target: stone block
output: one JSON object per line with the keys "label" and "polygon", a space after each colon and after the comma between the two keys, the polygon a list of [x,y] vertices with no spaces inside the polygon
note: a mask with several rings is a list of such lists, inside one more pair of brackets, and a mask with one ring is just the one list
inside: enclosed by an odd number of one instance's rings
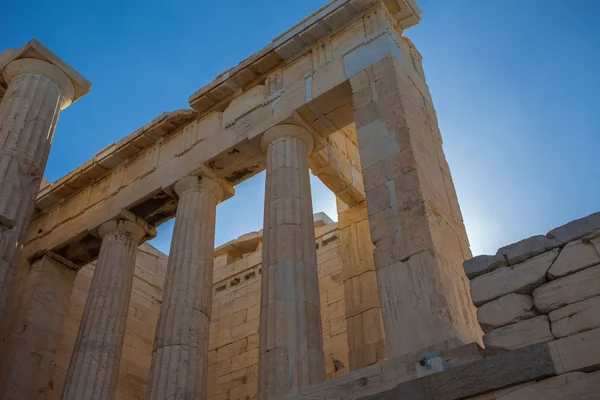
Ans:
{"label": "stone block", "polygon": [[600,263],[600,256],[594,247],[591,243],[587,243],[582,240],[579,240],[569,243],[564,247],[548,272],[550,279],[554,278],[561,277]]}
{"label": "stone block", "polygon": [[547,316],[539,316],[534,318],[523,321],[496,329],[485,335],[483,339],[487,350],[493,353],[499,351],[510,350],[541,342],[551,341],[555,338],[551,335],[549,320]]}
{"label": "stone block", "polygon": [[549,378],[538,382],[526,384],[497,391],[469,399],[472,400],[529,400],[535,399],[552,400],[576,399],[581,400],[595,400],[600,399],[600,372],[588,373],[575,372]]}
{"label": "stone block", "polygon": [[500,248],[497,253],[499,255],[504,255],[508,261],[510,265],[518,264],[530,258],[559,246],[564,242],[554,239],[550,239],[545,236],[537,235],[510,245]]}
{"label": "stone block", "polygon": [[533,300],[532,296],[512,293],[480,306],[477,311],[478,320],[484,332],[489,332],[497,328],[534,317],[538,314],[534,306]]}
{"label": "stone block", "polygon": [[555,249],[519,264],[509,267],[505,267],[499,268],[492,272],[478,277],[471,281],[471,291],[473,303],[478,306],[510,293],[531,293],[532,290],[546,282],[546,274],[552,263],[558,254],[558,250]]}
{"label": "stone block", "polygon": [[552,333],[556,338],[560,338],[572,335],[581,332],[597,328],[600,328],[600,297],[594,297],[589,299],[563,307],[549,313]]}
{"label": "stone block", "polygon": [[502,389],[469,398],[468,400],[495,400],[504,399],[504,397],[515,391],[536,383],[534,382],[527,382],[522,384],[521,384]]}
{"label": "stone block", "polygon": [[600,329],[593,330],[581,333],[557,340],[548,344],[553,360],[556,369],[558,374],[575,371],[593,371],[600,368]]}
{"label": "stone block", "polygon": [[594,246],[599,255],[600,253],[600,230],[599,230],[594,233],[590,235],[583,239],[585,240]]}
{"label": "stone block", "polygon": [[484,351],[478,343],[473,342],[462,346],[453,348],[449,350],[442,351],[442,355],[446,361],[447,365],[451,368],[455,367],[460,365],[469,364],[473,362],[480,361],[484,358]]}
{"label": "stone block", "polygon": [[540,312],[545,314],[553,310],[555,310],[566,305],[576,303],[586,299],[600,295],[600,265],[598,265],[552,281],[534,290],[533,295],[535,305]]}
{"label": "stone block", "polygon": [[464,269],[466,274],[469,279],[472,279],[476,277],[481,275],[486,274],[498,268],[505,267],[509,265],[507,260],[504,256],[500,254],[494,255],[483,255],[477,256],[469,260],[465,261],[464,265]]}
{"label": "stone block", "polygon": [[[424,399],[439,400],[454,400],[463,399],[502,388],[548,377],[556,374],[551,354],[546,344],[540,344],[504,353],[458,368],[454,368],[423,378],[429,381],[427,385],[430,396]],[[413,397],[396,397],[400,400],[411,399]]]}
{"label": "stone block", "polygon": [[598,212],[588,216],[568,223],[552,230],[547,235],[547,237],[557,240],[562,243],[566,243],[582,237],[596,230],[600,229],[600,212]]}

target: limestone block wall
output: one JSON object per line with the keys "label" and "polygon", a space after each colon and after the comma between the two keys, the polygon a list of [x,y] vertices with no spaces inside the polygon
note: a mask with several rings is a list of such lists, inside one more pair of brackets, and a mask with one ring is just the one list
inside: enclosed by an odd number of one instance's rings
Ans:
{"label": "limestone block wall", "polygon": [[[143,244],[138,251],[133,288],[128,316],[125,340],[121,362],[116,396],[116,400],[137,399],[144,399],[152,354],[152,348],[162,294],[162,290],[167,262],[167,256],[148,244]],[[80,270],[75,281],[67,317],[64,323],[61,344],[55,360],[51,389],[46,395],[49,400],[60,399],[68,368],[91,282],[95,264],[90,264]]]}
{"label": "limestone block wall", "polygon": [[485,334],[483,340],[488,352],[516,349],[531,344],[565,338],[600,327],[600,212],[551,230],[546,236],[535,236],[499,249],[496,255],[485,255],[476,257],[464,263],[465,272],[470,280],[472,298],[477,310],[478,320]]}
{"label": "limestone block wall", "polygon": [[[213,309],[210,338],[208,400],[243,400],[256,398],[258,373],[258,337],[260,302],[262,245],[260,232],[241,236],[238,240],[220,247],[215,251],[213,298]],[[346,334],[346,326],[344,292],[344,284],[341,278],[342,263],[338,253],[339,241],[336,223],[316,227],[316,240],[324,347],[327,377],[331,378],[348,372],[348,342]]]}

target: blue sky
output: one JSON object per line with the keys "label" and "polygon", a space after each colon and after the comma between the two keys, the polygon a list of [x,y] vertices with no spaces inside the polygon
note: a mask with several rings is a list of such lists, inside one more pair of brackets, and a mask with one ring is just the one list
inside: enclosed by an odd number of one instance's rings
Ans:
{"label": "blue sky", "polygon": [[[474,254],[494,253],[497,248],[600,210],[600,74],[600,26],[597,22],[600,5],[596,0],[419,0],[424,22],[406,32],[424,56],[424,67],[439,117],[446,154],[453,174]],[[92,158],[97,151],[127,135],[165,111],[188,107],[187,97],[226,70],[265,46],[276,36],[323,5],[326,0],[180,1],[35,1],[6,0],[3,4],[3,17],[0,26],[0,49],[21,46],[34,36],[94,83],[91,93],[62,113],[45,175],[52,182]],[[216,245],[262,227],[264,173],[237,186],[237,196],[218,207]],[[334,195],[313,178],[313,210],[326,212],[335,219]],[[162,225],[154,245],[168,252],[172,222]]]}

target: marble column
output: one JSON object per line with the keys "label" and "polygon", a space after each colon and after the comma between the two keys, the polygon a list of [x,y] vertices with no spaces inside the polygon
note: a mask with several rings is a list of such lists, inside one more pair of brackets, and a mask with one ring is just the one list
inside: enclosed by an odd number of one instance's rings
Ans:
{"label": "marble column", "polygon": [[264,239],[262,265],[259,359],[259,399],[264,400],[274,399],[289,393],[299,393],[309,386],[325,379],[325,372],[314,227],[308,163],[308,157],[314,146],[314,141],[310,133],[303,128],[293,125],[279,125],[268,130],[261,139],[261,144],[267,155],[264,227]]}
{"label": "marble column", "polygon": [[99,233],[102,238],[101,247],[73,352],[62,397],[63,400],[110,400],[114,398],[129,306],[130,297],[134,274],[137,249],[146,234],[146,230],[133,222],[122,220],[107,222],[100,226]]}
{"label": "marble column", "polygon": [[223,190],[217,182],[206,177],[188,176],[179,181],[174,188],[179,198],[167,269],[161,309],[156,332],[146,400],[154,400],[179,399],[183,400],[206,399],[209,335],[212,301],[213,255],[214,248],[216,207],[223,198]]}
{"label": "marble column", "polygon": [[69,78],[62,70],[50,63],[36,59],[24,58],[11,61],[3,71],[4,78],[9,85],[0,105],[0,316],[2,316],[25,236],[33,214],[36,197],[46,164],[55,128],[60,111],[71,103],[75,94],[75,89]]}
{"label": "marble column", "polygon": [[24,289],[19,299],[19,308],[17,312],[15,325],[9,338],[2,348],[3,382],[0,386],[0,398],[16,400],[41,400],[46,398],[48,392],[52,387],[52,376],[55,358],[59,348],[63,332],[63,325],[68,312],[73,285],[79,268],[56,254],[49,252],[44,252],[31,262],[29,273],[24,284]]}

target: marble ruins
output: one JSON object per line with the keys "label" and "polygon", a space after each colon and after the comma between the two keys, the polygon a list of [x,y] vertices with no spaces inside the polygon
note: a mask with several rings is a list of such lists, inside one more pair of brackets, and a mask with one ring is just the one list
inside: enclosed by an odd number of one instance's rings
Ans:
{"label": "marble ruins", "polygon": [[[60,111],[90,92],[91,83],[36,40],[0,53],[0,398],[4,400],[187,399],[486,399],[600,399],[600,214],[594,214],[549,232],[500,249],[496,255],[472,257],[419,53],[404,32],[420,22],[420,10],[413,0],[334,0],[281,35],[264,48],[189,96],[190,109],[164,113],[54,183],[43,181],[43,173]],[[235,195],[234,186],[264,170],[266,174],[264,228],[214,249],[216,206]],[[309,170],[338,197],[338,223],[312,211]],[[144,242],[156,236],[156,226],[175,217],[170,255],[165,255]]]}

